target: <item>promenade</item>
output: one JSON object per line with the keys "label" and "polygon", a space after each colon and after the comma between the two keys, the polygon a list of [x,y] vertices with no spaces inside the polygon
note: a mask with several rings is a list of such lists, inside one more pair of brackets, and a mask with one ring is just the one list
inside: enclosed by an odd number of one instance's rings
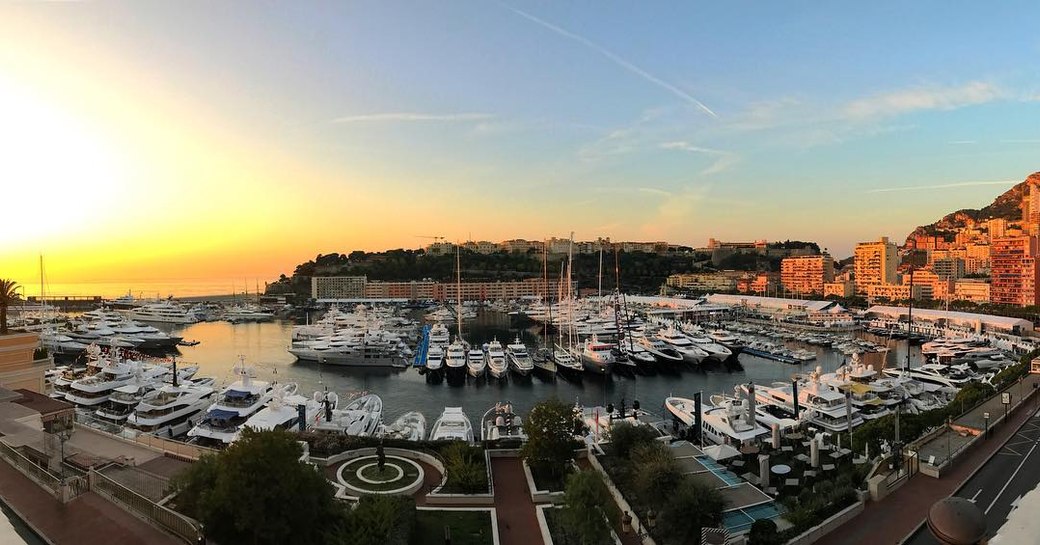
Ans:
{"label": "promenade", "polygon": [[[954,460],[950,468],[937,479],[918,473],[912,476],[906,484],[879,502],[867,502],[864,512],[815,543],[819,545],[900,545],[923,524],[930,508],[935,502],[955,494],[992,456],[1002,449],[1009,440],[1016,437],[1023,425],[1034,416],[1036,399],[1031,399],[1010,415],[1001,425],[990,427],[990,438],[979,441],[963,450]],[[1023,382],[1027,385],[1023,391],[1026,396],[1032,392],[1032,382],[1040,382],[1040,377],[1029,375]],[[941,443],[944,453],[946,436],[941,435],[931,443]],[[990,409],[989,404],[984,404],[978,411]],[[974,421],[975,416],[971,416],[968,421]],[[928,460],[921,458],[922,465]],[[1017,384],[1012,391],[1017,391]]]}

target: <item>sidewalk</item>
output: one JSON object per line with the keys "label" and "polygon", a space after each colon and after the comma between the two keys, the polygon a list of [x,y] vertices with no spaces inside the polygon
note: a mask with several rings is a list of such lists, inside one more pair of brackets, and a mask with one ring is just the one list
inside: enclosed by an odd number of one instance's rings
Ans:
{"label": "sidewalk", "polygon": [[900,543],[918,528],[934,503],[955,493],[971,475],[1005,444],[1034,413],[1036,400],[1032,399],[1018,411],[1009,415],[1008,420],[996,428],[991,428],[991,437],[970,447],[957,458],[951,470],[938,479],[917,473],[902,487],[880,502],[868,502],[863,513],[816,542],[819,545],[895,545]]}
{"label": "sidewalk", "polygon": [[514,457],[505,458],[495,457],[490,460],[494,484],[495,507],[498,521],[498,530],[501,545],[541,545],[541,531],[537,518],[535,505],[531,499],[529,488],[520,458]]}
{"label": "sidewalk", "polygon": [[88,492],[63,505],[38,485],[5,462],[0,460],[0,497],[36,532],[42,535],[45,541],[54,545],[137,545],[183,545],[181,541],[155,528],[92,492]]}

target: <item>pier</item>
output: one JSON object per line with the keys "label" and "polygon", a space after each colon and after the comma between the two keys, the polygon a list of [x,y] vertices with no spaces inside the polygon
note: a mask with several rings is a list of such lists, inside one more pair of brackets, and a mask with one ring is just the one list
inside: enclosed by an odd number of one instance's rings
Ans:
{"label": "pier", "polygon": [[84,311],[91,310],[98,307],[102,304],[103,300],[102,296],[64,296],[48,295],[43,297],[35,296],[30,296],[26,298],[29,303],[40,304],[45,304],[53,306],[64,312],[71,311]]}

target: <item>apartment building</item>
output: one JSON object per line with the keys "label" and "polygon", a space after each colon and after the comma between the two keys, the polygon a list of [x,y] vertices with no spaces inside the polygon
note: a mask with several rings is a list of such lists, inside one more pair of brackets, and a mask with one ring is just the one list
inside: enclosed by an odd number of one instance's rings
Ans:
{"label": "apartment building", "polygon": [[889,241],[888,237],[881,237],[878,241],[858,243],[854,250],[855,281],[856,293],[869,295],[868,289],[870,286],[890,284],[896,284],[897,280],[896,272],[898,261],[898,257],[896,245]]}
{"label": "apartment building", "polygon": [[824,294],[824,284],[834,281],[834,261],[827,253],[822,255],[796,256],[784,258],[781,262],[781,284],[788,293],[801,294]]}
{"label": "apartment building", "polygon": [[990,296],[993,303],[1021,306],[1036,305],[1036,289],[1040,281],[1040,270],[1037,266],[1038,241],[1036,236],[1021,235],[993,239],[991,247],[991,281]]}

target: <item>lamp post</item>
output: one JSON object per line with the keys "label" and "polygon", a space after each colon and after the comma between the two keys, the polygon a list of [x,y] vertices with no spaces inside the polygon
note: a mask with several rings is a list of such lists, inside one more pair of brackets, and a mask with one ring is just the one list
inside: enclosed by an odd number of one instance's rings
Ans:
{"label": "lamp post", "polygon": [[73,432],[73,429],[69,427],[67,423],[63,421],[61,428],[57,430],[56,434],[59,440],[60,446],[60,458],[59,462],[60,472],[60,481],[63,486],[65,481],[64,456],[64,444],[70,439]]}
{"label": "lamp post", "polygon": [[985,412],[983,415],[984,419],[984,438],[988,440],[989,434],[988,430],[989,428],[989,420],[990,416],[989,412]]}
{"label": "lamp post", "polygon": [[948,451],[947,464],[952,457],[951,440],[952,431],[952,418],[948,416],[947,419],[947,443]]}

